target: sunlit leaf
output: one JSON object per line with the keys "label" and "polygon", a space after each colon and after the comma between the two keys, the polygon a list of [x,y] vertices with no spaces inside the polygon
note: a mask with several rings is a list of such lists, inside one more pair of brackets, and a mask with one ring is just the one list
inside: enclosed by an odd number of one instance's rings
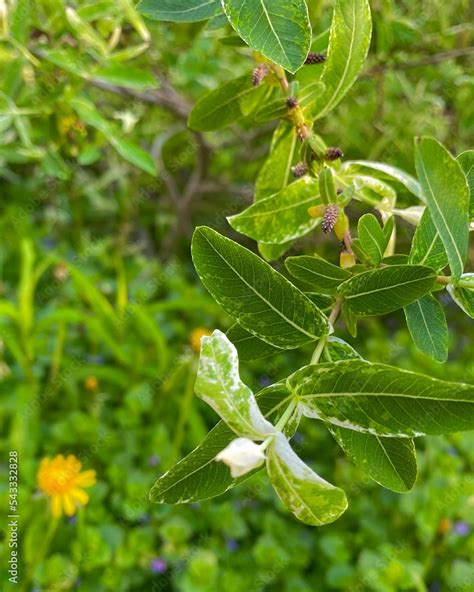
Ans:
{"label": "sunlit leaf", "polygon": [[416,480],[417,470],[416,452],[413,440],[409,438],[398,438],[382,437],[367,433],[363,433],[331,425],[330,431],[349,458],[362,470],[381,485],[391,490],[402,493],[411,490]]}
{"label": "sunlit leaf", "polygon": [[277,347],[291,349],[316,340],[328,332],[328,324],[326,318],[310,300],[284,277],[253,253],[209,228],[197,227],[193,237],[192,250],[193,260],[197,271],[203,283],[220,306],[247,330],[257,337]]}
{"label": "sunlit leaf", "polygon": [[306,524],[316,526],[331,523],[342,515],[347,508],[347,499],[344,491],[332,485],[320,477],[295,454],[287,440],[282,434],[278,434],[268,448],[267,459],[267,469],[269,477],[274,488],[283,503],[298,519]]}
{"label": "sunlit leaf", "polygon": [[452,275],[455,281],[459,279],[463,271],[467,253],[469,230],[469,190],[466,178],[458,161],[438,142],[431,138],[417,138],[415,149],[415,161],[417,172],[424,196],[434,224],[445,247]]}
{"label": "sunlit leaf", "polygon": [[137,10],[146,17],[151,19],[176,22],[192,22],[204,20],[213,16],[221,9],[219,0],[141,0],[137,6]]}
{"label": "sunlit leaf", "polygon": [[204,336],[201,341],[201,349],[198,372],[195,385],[195,391],[198,396],[208,403],[237,435],[256,440],[262,440],[268,435],[274,432],[274,428],[263,416],[258,406],[253,393],[250,388],[243,383],[239,374],[239,363],[237,350],[222,332],[215,330],[211,336]]}
{"label": "sunlit leaf", "polygon": [[417,300],[431,290],[437,277],[433,269],[417,265],[394,265],[388,267],[372,270],[355,275],[340,286],[339,291],[345,297],[345,302],[354,313],[361,316],[383,314],[399,309]]}
{"label": "sunlit leaf", "polygon": [[474,385],[446,382],[381,364],[373,364],[360,360],[345,361],[307,366],[296,372],[287,380],[288,387],[299,400],[305,414],[340,427],[382,436],[403,437],[414,437],[427,434],[434,435],[474,429]]}
{"label": "sunlit leaf", "polygon": [[293,73],[302,65],[308,53],[311,42],[311,27],[307,8],[305,0],[221,0],[224,10],[232,26],[250,47],[260,52],[269,59],[289,71]]}
{"label": "sunlit leaf", "polygon": [[416,346],[424,353],[439,362],[445,362],[448,355],[448,327],[443,307],[439,303],[431,294],[428,294],[404,308],[405,314],[409,331]]}
{"label": "sunlit leaf", "polygon": [[351,274],[347,271],[317,256],[297,256],[293,257],[288,257],[285,261],[285,265],[292,276],[312,286],[316,291],[329,292],[335,291],[341,283],[350,278]]}
{"label": "sunlit leaf", "polygon": [[318,181],[310,177],[304,177],[287,186],[278,193],[270,197],[258,201],[241,213],[228,218],[230,225],[236,230],[256,240],[266,243],[276,243],[280,244],[305,235],[321,222],[321,218],[313,218],[308,213],[308,207],[320,203]]}
{"label": "sunlit leaf", "polygon": [[368,0],[336,0],[330,34],[328,53],[327,58],[320,81],[325,84],[325,90],[315,103],[307,115],[313,118],[320,118],[336,107],[354,83],[365,60],[370,44],[372,24]]}

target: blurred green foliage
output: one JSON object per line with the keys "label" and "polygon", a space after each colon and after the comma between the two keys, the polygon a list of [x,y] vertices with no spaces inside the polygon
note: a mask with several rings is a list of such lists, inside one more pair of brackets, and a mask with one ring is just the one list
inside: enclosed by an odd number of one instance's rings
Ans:
{"label": "blurred green foliage", "polygon": [[[251,200],[253,180],[266,152],[273,128],[247,124],[204,137],[185,127],[190,106],[205,90],[251,69],[250,51],[226,42],[232,31],[199,24],[144,23],[130,1],[19,0],[0,4],[0,232],[2,239],[0,266],[1,513],[6,526],[8,449],[18,450],[20,462],[20,589],[39,591],[277,591],[470,591],[474,589],[474,437],[467,434],[418,441],[420,482],[409,495],[396,495],[369,481],[343,455],[323,428],[307,423],[295,447],[316,469],[348,491],[351,508],[336,524],[316,530],[299,525],[282,510],[262,475],[253,477],[239,492],[190,507],[151,506],[146,495],[155,478],[195,445],[217,418],[192,395],[197,355],[189,342],[194,328],[228,327],[230,323],[197,282],[189,258],[190,229],[201,222],[230,233],[223,220]],[[458,153],[471,146],[474,132],[473,17],[470,0],[407,2],[373,0],[374,38],[364,76],[319,131],[330,144],[340,145],[348,158],[379,159],[412,171],[414,135],[432,134]],[[414,349],[401,315],[363,322],[356,345],[363,356],[450,380],[474,381],[472,328],[456,307],[447,302],[448,321],[455,333],[448,366],[437,365]],[[74,453],[86,469],[95,468],[98,478],[89,503],[74,519],[63,519],[47,556],[41,560],[41,547],[50,519],[47,501],[37,493],[35,475],[42,457]],[[297,366],[296,353],[244,366],[243,377],[253,388],[284,377]],[[330,21],[330,2],[311,1],[314,30],[324,32]],[[2,582],[8,590],[6,527],[1,532]]]}

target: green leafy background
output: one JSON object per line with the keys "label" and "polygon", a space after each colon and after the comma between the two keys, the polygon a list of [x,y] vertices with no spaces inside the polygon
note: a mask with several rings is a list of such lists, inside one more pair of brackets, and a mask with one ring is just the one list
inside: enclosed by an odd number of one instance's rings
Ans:
{"label": "green leafy background", "polygon": [[[232,322],[211,299],[193,271],[189,249],[192,227],[204,224],[236,238],[225,220],[251,203],[254,179],[266,156],[274,124],[254,126],[245,119],[220,132],[204,136],[186,129],[190,106],[218,85],[249,71],[249,49],[236,44],[232,28],[219,29],[219,16],[212,21],[174,25],[141,19],[130,1],[18,2],[0,22],[0,235],[0,312],[1,470],[0,511],[5,525],[8,449],[20,451],[21,569],[32,577],[25,590],[135,591],[160,590],[192,592],[354,590],[379,592],[456,590],[468,592],[474,588],[474,480],[474,435],[466,433],[417,440],[419,480],[410,494],[397,494],[380,487],[350,461],[322,424],[305,420],[293,447],[308,465],[347,492],[350,507],[338,522],[316,531],[295,521],[278,500],[262,472],[220,498],[190,506],[159,506],[148,502],[147,493],[155,478],[193,448],[217,421],[217,416],[192,394],[198,356],[189,342],[194,328],[230,328]],[[413,136],[434,136],[457,155],[472,147],[473,35],[468,1],[387,2],[371,2],[375,30],[362,77],[329,117],[318,120],[318,134],[343,149],[347,159],[383,161],[415,174]],[[454,381],[474,382],[472,321],[445,295],[442,300],[450,329],[448,366],[438,365],[414,347],[402,311],[361,320],[357,339],[341,334],[364,358]],[[42,456],[73,453],[99,476],[90,501],[76,519],[62,520],[50,552],[40,561],[35,560],[50,519],[46,500],[37,493],[35,477]],[[290,374],[311,356],[311,348],[241,365],[242,378],[255,391]],[[329,28],[332,2],[309,2],[315,36]],[[0,535],[2,589],[9,590],[5,568],[9,550],[4,529]],[[413,227],[400,223],[399,241],[407,254]],[[298,243],[298,254],[314,253],[314,234]],[[319,250],[334,261],[333,244],[317,234]],[[413,197],[400,186],[401,205],[415,205]],[[120,26],[119,40],[108,45]],[[355,205],[354,217],[365,211]]]}

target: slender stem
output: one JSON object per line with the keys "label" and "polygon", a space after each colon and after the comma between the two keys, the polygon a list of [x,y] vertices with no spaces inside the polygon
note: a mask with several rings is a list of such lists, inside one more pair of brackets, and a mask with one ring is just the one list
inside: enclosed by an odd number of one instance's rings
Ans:
{"label": "slender stem", "polygon": [[[465,288],[469,289],[474,290],[474,282],[472,281],[462,281],[462,280],[455,284],[455,286],[461,288]],[[452,283],[452,276],[438,276],[436,279],[436,283],[442,284],[443,285],[447,285]]]}
{"label": "slender stem", "polygon": [[289,85],[284,69],[280,66],[273,64],[272,67],[273,71],[279,82],[282,89],[285,94],[288,94]]}
{"label": "slender stem", "polygon": [[[320,339],[313,353],[310,363],[311,365],[315,365],[319,363],[320,358],[323,352],[328,340],[328,335]],[[342,298],[339,297],[336,301],[335,305],[332,310],[328,318],[328,321],[333,327],[338,317],[339,316],[342,304]]]}
{"label": "slender stem", "polygon": [[[287,408],[280,418],[275,426],[276,433],[280,433],[284,428],[288,422],[292,415],[297,405],[297,402],[294,398],[289,404]],[[272,434],[265,439],[260,446],[263,451],[267,448],[274,438],[276,434]]]}
{"label": "slender stem", "polygon": [[336,301],[335,305],[331,312],[329,317],[328,320],[331,325],[334,325],[340,313],[342,304],[342,298],[339,297]]}
{"label": "slender stem", "polygon": [[315,365],[318,364],[318,363],[326,345],[327,341],[327,337],[326,336],[322,338],[321,338],[318,343],[313,353],[310,363],[311,365]]}
{"label": "slender stem", "polygon": [[171,464],[176,461],[180,451],[184,435],[185,428],[188,421],[190,408],[193,401],[196,365],[194,360],[192,360],[189,366],[188,376],[183,397],[181,403],[178,421],[172,445],[171,458]]}
{"label": "slender stem", "polygon": [[22,585],[21,590],[26,592],[30,589],[29,585],[33,578],[35,569],[46,557],[60,521],[57,517],[50,521],[48,529],[42,543],[36,556],[30,564],[28,573],[27,573]]}
{"label": "slender stem", "polygon": [[349,230],[344,235],[343,240],[346,250],[349,254],[353,254],[352,247],[352,238]]}

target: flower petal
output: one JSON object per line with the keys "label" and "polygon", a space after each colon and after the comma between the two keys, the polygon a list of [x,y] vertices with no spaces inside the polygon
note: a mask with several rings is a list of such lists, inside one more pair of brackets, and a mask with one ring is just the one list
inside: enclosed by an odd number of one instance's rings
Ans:
{"label": "flower petal", "polygon": [[96,483],[96,472],[93,470],[86,470],[78,475],[75,480],[76,485],[82,487],[90,487]]}
{"label": "flower petal", "polygon": [[87,504],[89,500],[89,495],[83,490],[78,488],[74,488],[70,493],[70,497],[77,502],[82,506]]}
{"label": "flower petal", "polygon": [[75,514],[76,510],[76,505],[75,505],[71,495],[69,494],[64,494],[62,497],[65,513],[67,516],[71,516]]}
{"label": "flower petal", "polygon": [[55,519],[61,517],[62,513],[62,508],[61,497],[57,495],[51,497],[51,509],[52,515]]}

